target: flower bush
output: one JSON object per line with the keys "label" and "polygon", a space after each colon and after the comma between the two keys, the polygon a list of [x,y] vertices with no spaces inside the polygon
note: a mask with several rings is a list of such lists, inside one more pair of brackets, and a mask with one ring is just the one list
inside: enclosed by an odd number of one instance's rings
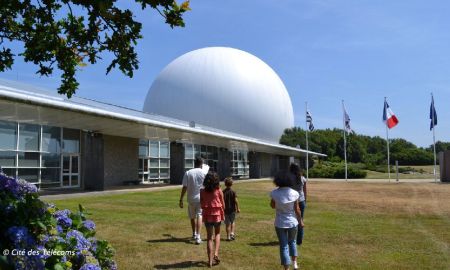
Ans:
{"label": "flower bush", "polygon": [[86,270],[117,269],[116,262],[112,259],[115,251],[107,241],[95,239],[95,223],[91,220],[87,219],[85,210],[80,204],[78,211],[74,213],[67,209],[58,210],[55,205],[41,201],[36,186],[25,181],[12,178],[0,172],[0,269],[67,270]]}

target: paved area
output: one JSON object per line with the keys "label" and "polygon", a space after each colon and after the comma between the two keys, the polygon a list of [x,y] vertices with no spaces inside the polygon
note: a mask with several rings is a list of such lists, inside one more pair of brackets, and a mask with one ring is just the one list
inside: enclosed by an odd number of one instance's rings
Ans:
{"label": "paved area", "polygon": [[[73,190],[57,190],[43,191],[41,197],[42,199],[49,200],[58,200],[89,196],[103,196],[107,195],[128,193],[135,192],[152,192],[164,190],[168,190],[177,189],[181,190],[181,185],[176,185],[160,184],[156,185],[152,184],[140,184],[142,185],[130,186],[121,186],[113,187],[110,189],[102,191],[84,191],[79,189]],[[240,180],[234,181],[234,184],[253,182],[268,181],[272,180],[269,178],[264,178],[262,179],[254,179]]]}

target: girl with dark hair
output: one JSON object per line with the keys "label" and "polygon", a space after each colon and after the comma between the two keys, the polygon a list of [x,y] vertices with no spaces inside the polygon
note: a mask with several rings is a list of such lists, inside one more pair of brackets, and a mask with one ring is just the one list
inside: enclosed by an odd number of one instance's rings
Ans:
{"label": "girl with dark hair", "polygon": [[[200,190],[200,202],[201,204],[203,221],[207,231],[207,251],[209,267],[211,267],[220,263],[219,257],[220,239],[220,229],[221,223],[224,219],[224,197],[220,187],[220,182],[218,174],[210,171],[205,177],[203,184],[205,188]],[[214,233],[215,248],[213,250],[213,229]]]}
{"label": "girl with dark hair", "polygon": [[[299,201],[299,205],[301,212],[301,216],[303,220],[304,216],[304,212],[306,207],[307,187],[307,180],[303,175],[303,171],[299,166],[298,164],[292,163],[291,163],[290,167],[290,171],[295,179],[294,181],[293,188],[294,190],[298,191],[300,196],[298,200]],[[297,239],[297,245],[301,245],[302,243],[303,238],[304,234],[304,229],[299,224],[298,228]]]}
{"label": "girl with dark hair", "polygon": [[278,172],[274,179],[274,184],[278,187],[270,193],[271,199],[270,204],[272,208],[276,209],[275,228],[276,233],[279,240],[281,265],[283,265],[284,269],[289,269],[292,260],[294,269],[298,269],[297,256],[298,256],[296,242],[297,230],[297,226],[303,227],[304,226],[298,202],[299,193],[292,188],[294,179],[291,173],[285,172]]}

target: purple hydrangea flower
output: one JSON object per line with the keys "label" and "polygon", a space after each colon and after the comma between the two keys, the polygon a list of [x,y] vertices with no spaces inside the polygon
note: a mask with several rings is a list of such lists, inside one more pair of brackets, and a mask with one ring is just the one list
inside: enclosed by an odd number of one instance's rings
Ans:
{"label": "purple hydrangea flower", "polygon": [[37,256],[11,256],[11,260],[14,265],[14,269],[19,270],[27,270],[31,269],[36,270],[44,270],[44,263],[42,259]]}
{"label": "purple hydrangea flower", "polygon": [[84,264],[80,269],[81,270],[101,270],[101,267],[97,265],[88,263]]}
{"label": "purple hydrangea flower", "polygon": [[72,219],[70,219],[69,215],[71,214],[70,210],[66,209],[62,210],[56,211],[54,215],[56,219],[58,224],[64,227],[70,227],[72,224]]}
{"label": "purple hydrangea flower", "polygon": [[97,239],[95,237],[91,237],[87,239],[90,241],[91,245],[91,250],[94,252],[96,252],[97,248]]}
{"label": "purple hydrangea flower", "polygon": [[91,220],[87,220],[83,221],[83,227],[91,231],[94,230],[95,230],[95,223]]}
{"label": "purple hydrangea flower", "polygon": [[15,248],[23,248],[32,247],[35,243],[35,241],[33,237],[29,233],[27,228],[22,226],[12,226],[14,227],[10,227],[7,231],[7,234],[12,242]]}
{"label": "purple hydrangea flower", "polygon": [[37,193],[38,191],[36,185],[30,183],[25,180],[20,179],[18,180],[17,180],[19,187],[20,192],[22,196],[25,196],[25,194]]}
{"label": "purple hydrangea flower", "polygon": [[56,228],[57,232],[61,234],[63,231],[63,229],[61,225],[57,225]]}
{"label": "purple hydrangea flower", "polygon": [[90,248],[91,248],[91,242],[86,239],[82,233],[76,230],[70,230],[66,235],[66,239],[69,241],[71,241],[71,239],[75,239],[76,240],[75,247],[78,251],[87,250]]}
{"label": "purple hydrangea flower", "polygon": [[35,193],[38,191],[36,186],[24,180],[18,180],[14,178],[8,176],[2,173],[0,173],[0,191],[3,191],[11,193],[16,199],[22,199],[24,198],[26,194]]}
{"label": "purple hydrangea flower", "polygon": [[11,193],[14,197],[19,198],[20,196],[19,197],[20,192],[18,182],[17,184],[17,180],[2,173],[0,175],[0,191],[3,191]]}

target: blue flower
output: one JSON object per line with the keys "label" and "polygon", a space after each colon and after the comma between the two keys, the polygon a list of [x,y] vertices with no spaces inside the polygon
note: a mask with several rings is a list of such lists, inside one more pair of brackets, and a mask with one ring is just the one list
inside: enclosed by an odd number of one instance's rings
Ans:
{"label": "blue flower", "polygon": [[14,197],[19,198],[20,190],[19,191],[19,186],[17,182],[17,180],[2,173],[0,175],[0,191],[3,191],[11,193]]}
{"label": "blue flower", "polygon": [[25,196],[26,194],[37,193],[38,191],[36,185],[30,183],[25,180],[21,179],[17,180],[19,186],[19,190],[21,194],[21,196]]}
{"label": "blue flower", "polygon": [[27,228],[22,226],[12,226],[14,227],[10,227],[7,231],[7,234],[9,237],[15,248],[25,248],[32,247],[35,243],[35,241],[33,237],[29,233]]}
{"label": "blue flower", "polygon": [[84,264],[79,270],[101,270],[101,267],[97,265],[88,263]]}
{"label": "blue flower", "polygon": [[24,198],[26,194],[37,193],[37,187],[33,184],[26,182],[28,181],[22,180],[18,180],[14,178],[8,176],[2,173],[0,173],[0,191],[4,191],[8,193],[10,193],[17,199],[22,199]]}
{"label": "blue flower", "polygon": [[66,209],[62,210],[56,211],[54,215],[56,219],[58,224],[64,227],[70,227],[72,224],[72,219],[68,216],[71,214],[70,210]]}
{"label": "blue flower", "polygon": [[95,223],[91,220],[86,220],[82,222],[84,223],[83,224],[84,228],[85,228],[91,231],[95,230]]}
{"label": "blue flower", "polygon": [[72,241],[72,239],[75,239],[75,248],[79,251],[87,250],[91,248],[91,242],[86,239],[82,233],[76,230],[71,230],[66,234],[66,238],[68,241]]}
{"label": "blue flower", "polygon": [[91,250],[94,252],[96,252],[97,248],[97,239],[95,237],[91,237],[87,239],[90,241],[91,245]]}

